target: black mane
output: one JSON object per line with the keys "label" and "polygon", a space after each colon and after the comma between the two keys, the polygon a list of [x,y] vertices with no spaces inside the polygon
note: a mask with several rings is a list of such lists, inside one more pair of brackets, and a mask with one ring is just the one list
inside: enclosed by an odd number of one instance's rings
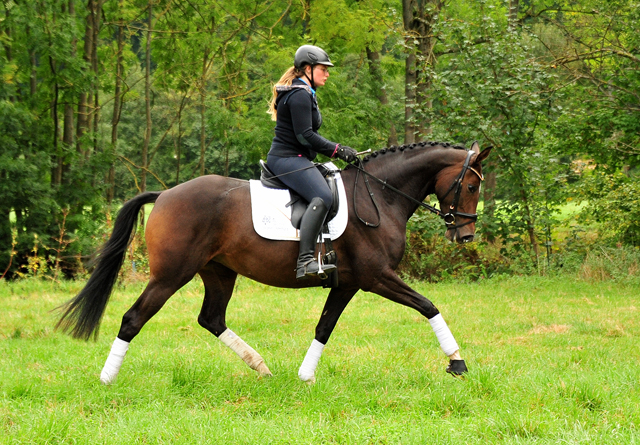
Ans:
{"label": "black mane", "polygon": [[393,145],[373,152],[362,159],[363,163],[369,161],[372,157],[375,158],[386,153],[399,151],[410,150],[417,148],[433,147],[438,146],[449,148],[464,150],[467,150],[467,148],[461,145],[454,144],[447,142],[424,141],[419,143],[406,144],[398,146]]}

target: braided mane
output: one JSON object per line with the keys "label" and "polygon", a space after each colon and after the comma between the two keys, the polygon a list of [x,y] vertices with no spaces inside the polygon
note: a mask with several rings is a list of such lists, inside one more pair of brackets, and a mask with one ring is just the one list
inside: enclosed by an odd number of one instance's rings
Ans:
{"label": "braided mane", "polygon": [[371,159],[390,152],[409,150],[420,148],[440,146],[442,147],[463,150],[468,150],[464,146],[447,142],[425,141],[417,143],[406,144],[398,146],[392,145],[388,147],[377,150],[366,156],[361,161],[366,162]]}

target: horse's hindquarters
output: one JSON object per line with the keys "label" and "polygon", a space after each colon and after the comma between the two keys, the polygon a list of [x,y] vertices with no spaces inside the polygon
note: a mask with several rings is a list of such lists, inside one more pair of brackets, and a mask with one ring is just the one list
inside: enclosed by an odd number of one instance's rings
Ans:
{"label": "horse's hindquarters", "polygon": [[295,270],[299,243],[295,241],[273,241],[262,238],[254,231],[251,213],[251,200],[248,182],[216,176],[204,176],[164,192],[158,200],[148,220],[146,235],[151,273],[156,279],[163,280],[190,279],[210,261],[218,262],[241,275],[271,286],[294,288],[316,286],[320,284],[319,280],[308,280],[302,283],[295,281]]}

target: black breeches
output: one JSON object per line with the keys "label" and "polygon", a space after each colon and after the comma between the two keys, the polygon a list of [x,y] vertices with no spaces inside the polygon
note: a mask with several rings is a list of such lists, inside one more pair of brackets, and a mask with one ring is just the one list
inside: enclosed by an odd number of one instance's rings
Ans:
{"label": "black breeches", "polygon": [[281,157],[268,155],[267,160],[267,164],[272,172],[277,175],[283,175],[278,178],[286,185],[302,196],[306,201],[310,202],[313,198],[318,197],[322,199],[328,209],[332,207],[333,201],[333,197],[330,189],[321,173],[315,167],[311,161],[304,157]]}

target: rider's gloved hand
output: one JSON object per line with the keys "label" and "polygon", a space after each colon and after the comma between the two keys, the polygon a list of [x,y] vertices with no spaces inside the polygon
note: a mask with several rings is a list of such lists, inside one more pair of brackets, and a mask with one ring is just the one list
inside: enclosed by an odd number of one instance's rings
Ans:
{"label": "rider's gloved hand", "polygon": [[340,145],[337,150],[336,155],[339,158],[349,163],[354,162],[357,158],[357,151],[354,149],[348,146],[344,146]]}

